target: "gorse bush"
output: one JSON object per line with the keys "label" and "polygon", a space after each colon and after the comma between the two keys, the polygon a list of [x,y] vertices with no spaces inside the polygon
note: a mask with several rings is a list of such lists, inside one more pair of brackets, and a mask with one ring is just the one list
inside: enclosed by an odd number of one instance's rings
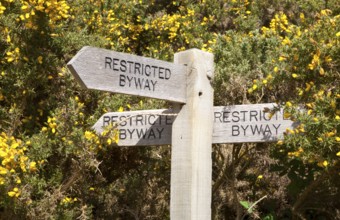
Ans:
{"label": "gorse bush", "polygon": [[[340,108],[339,76],[340,44],[339,3],[335,0],[322,1],[212,0],[193,1],[95,0],[86,1],[52,0],[2,0],[0,5],[0,218],[27,219],[169,219],[170,161],[170,146],[154,147],[117,147],[118,135],[113,129],[103,136],[96,134],[90,129],[103,113],[109,112],[172,107],[170,102],[85,90],[80,87],[65,67],[67,62],[84,46],[88,45],[170,61],[176,52],[196,48],[213,53],[215,58],[214,101],[216,105],[275,102],[285,108],[285,116],[300,124],[295,130],[287,130],[284,140],[271,144],[214,145],[213,160],[213,192],[212,211],[214,219],[262,218],[267,219],[335,219],[340,217],[339,208]],[[249,213],[243,206],[251,204],[263,198]]]}
{"label": "gorse bush", "polygon": [[[278,147],[272,150],[273,156],[278,159],[278,164],[273,166],[273,170],[286,174],[291,181],[287,188],[294,201],[293,209],[295,213],[304,212],[307,205],[316,209],[321,207],[320,202],[327,204],[335,205],[330,198],[338,195],[338,183],[339,179],[336,171],[339,167],[339,137],[338,133],[340,124],[339,117],[340,98],[339,93],[339,19],[339,15],[333,15],[331,10],[325,9],[315,14],[315,22],[307,27],[291,24],[283,13],[276,14],[270,23],[269,27],[263,27],[261,37],[278,42],[277,46],[273,48],[272,61],[264,70],[262,76],[255,80],[247,92],[252,93],[260,90],[266,96],[272,96],[286,108],[286,116],[300,123],[296,129],[286,131],[287,135],[284,141],[280,141]],[[329,202],[320,196],[318,201],[310,201],[316,195],[312,194],[327,184],[329,189],[320,194],[328,194]],[[305,23],[305,15],[301,12],[299,23]],[[327,205],[322,207],[327,208]]]}

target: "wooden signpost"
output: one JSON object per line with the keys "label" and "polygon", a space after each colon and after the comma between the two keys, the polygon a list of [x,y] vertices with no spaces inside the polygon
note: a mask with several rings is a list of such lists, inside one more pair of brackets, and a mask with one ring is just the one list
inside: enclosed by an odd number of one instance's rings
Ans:
{"label": "wooden signpost", "polygon": [[67,65],[71,72],[80,84],[86,88],[91,89],[113,92],[167,100],[181,103],[185,103],[186,91],[186,68],[182,65],[178,65],[168,62],[114,51],[86,46],[81,49],[71,60]]}
{"label": "wooden signpost", "polygon": [[[267,104],[254,104],[213,107],[213,116],[211,119],[213,122],[212,144],[223,143],[234,143],[257,142],[273,142],[283,138],[283,135],[287,128],[292,129],[296,126],[296,122],[284,118],[283,108],[279,109],[276,103],[271,103]],[[124,112],[113,112],[104,114],[94,125],[93,129],[99,134],[103,132],[105,127],[109,125],[116,126],[119,131],[119,139],[118,146],[139,146],[162,145],[171,145],[172,124],[178,114],[172,109],[160,109],[158,110],[148,110]],[[273,115],[270,111],[277,109]]]}
{"label": "wooden signpost", "polygon": [[[210,219],[211,213],[211,188],[212,166],[211,156],[213,103],[213,90],[210,83],[213,73],[213,55],[196,49],[190,50],[175,54],[175,63],[168,62],[91,47],[84,47],[67,65],[71,72],[82,86],[86,88],[161,99],[175,102],[175,109],[178,114],[172,124],[172,150],[170,219]],[[163,135],[163,131],[155,129],[158,135]],[[148,137],[158,137],[150,131]]]}
{"label": "wooden signpost", "polygon": [[213,90],[211,86],[211,80],[213,76],[213,55],[196,49],[192,49],[175,54],[174,63],[92,47],[83,47],[67,65],[71,72],[81,85],[86,88],[167,100],[174,102],[174,110],[146,110],[142,111],[106,113],[97,121],[93,127],[98,133],[102,132],[105,126],[113,124],[119,131],[119,145],[126,146],[171,144],[171,178],[170,219],[177,220],[211,219],[211,185],[212,173],[211,148],[213,143],[268,142],[281,138],[285,129],[294,127],[294,123],[283,118],[283,113],[281,109],[272,116],[265,110],[275,108],[274,104],[239,105],[222,107],[213,107]]}

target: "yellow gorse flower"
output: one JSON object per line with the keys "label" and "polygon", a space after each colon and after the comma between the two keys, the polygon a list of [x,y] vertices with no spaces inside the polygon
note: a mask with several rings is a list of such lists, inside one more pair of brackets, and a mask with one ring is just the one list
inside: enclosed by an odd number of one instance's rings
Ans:
{"label": "yellow gorse flower", "polygon": [[57,23],[58,22],[64,19],[68,19],[70,17],[69,12],[70,7],[67,2],[68,1],[62,0],[39,0],[35,1],[29,0],[30,1],[26,0],[25,1],[21,1],[22,5],[21,6],[21,14],[19,17],[20,20],[25,23],[26,28],[34,29],[36,28],[34,24],[34,17],[36,16],[37,12],[41,13],[45,13],[49,19],[48,25],[49,24],[53,29]]}
{"label": "yellow gorse flower", "polygon": [[[0,162],[1,160],[0,169],[0,185],[9,184],[21,184],[21,180],[19,176],[21,172],[22,173],[29,171],[33,172],[37,170],[36,162],[30,160],[25,154],[27,150],[27,146],[31,144],[30,141],[24,142],[12,136],[8,136],[6,133],[2,132],[0,135]],[[13,197],[20,197],[20,190],[15,186],[13,189],[7,192],[8,196]]]}
{"label": "yellow gorse flower", "polygon": [[320,65],[320,50],[317,50],[315,54],[314,53],[313,58],[310,64],[308,64],[308,68],[311,70],[313,70],[318,66]]}
{"label": "yellow gorse flower", "polygon": [[10,51],[6,52],[6,56],[5,59],[6,59],[8,63],[13,63],[11,62],[17,63],[19,61],[20,57],[20,50],[18,47],[16,48],[12,51]]}
{"label": "yellow gorse flower", "polygon": [[43,57],[41,56],[40,55],[37,59],[38,63],[41,64],[43,63]]}
{"label": "yellow gorse flower", "polygon": [[6,9],[7,8],[3,6],[1,2],[0,3],[0,15],[3,14]]}
{"label": "yellow gorse flower", "polygon": [[56,133],[57,124],[56,122],[56,118],[54,117],[48,117],[48,118],[47,122],[49,127],[51,130],[51,131],[53,134]]}
{"label": "yellow gorse flower", "polygon": [[288,101],[285,103],[286,107],[291,107],[292,105],[292,103]]}

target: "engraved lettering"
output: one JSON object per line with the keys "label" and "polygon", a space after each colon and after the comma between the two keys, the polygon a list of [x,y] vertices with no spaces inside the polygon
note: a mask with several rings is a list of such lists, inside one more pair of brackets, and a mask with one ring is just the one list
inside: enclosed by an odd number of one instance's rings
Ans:
{"label": "engraved lettering", "polygon": [[278,126],[275,126],[275,124],[273,124],[273,128],[274,127],[276,132],[275,133],[277,136],[278,134],[278,130],[281,125],[282,124],[278,124]]}
{"label": "engraved lettering", "polygon": [[121,60],[120,65],[120,71],[125,72],[126,72],[127,68],[126,65],[126,61],[125,60]]}
{"label": "engraved lettering", "polygon": [[[111,68],[115,71],[118,71],[120,69],[115,68],[116,65],[117,67],[119,59],[113,58],[115,59],[112,59],[113,68]],[[116,64],[116,62],[117,62],[117,63]]]}
{"label": "engraved lettering", "polygon": [[221,112],[214,112],[214,122],[216,122],[218,118],[219,122],[223,123],[222,122],[222,118],[221,120],[222,114]]}
{"label": "engraved lettering", "polygon": [[124,87],[126,82],[125,79],[125,75],[120,74],[119,77],[119,86]]}
{"label": "engraved lettering", "polygon": [[241,124],[241,127],[244,133],[244,136],[246,136],[246,131],[249,126],[248,124],[246,127],[243,127]]}
{"label": "engraved lettering", "polygon": [[111,66],[112,59],[109,57],[105,57],[105,70],[107,68],[107,64],[111,70],[112,67]]}
{"label": "engraved lettering", "polygon": [[233,125],[232,128],[232,136],[239,136],[240,132],[239,130],[239,126],[235,125]]}

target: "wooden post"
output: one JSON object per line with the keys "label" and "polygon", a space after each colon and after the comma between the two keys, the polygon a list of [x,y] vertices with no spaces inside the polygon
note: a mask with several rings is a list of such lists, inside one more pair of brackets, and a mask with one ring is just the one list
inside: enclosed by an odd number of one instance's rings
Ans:
{"label": "wooden post", "polygon": [[211,80],[213,76],[213,55],[196,49],[192,49],[175,54],[174,63],[187,65],[187,103],[183,105],[177,104],[176,108],[180,109],[178,115],[173,123],[172,132],[171,181],[170,216],[171,220],[198,220],[202,219],[207,220],[211,219],[211,195],[212,163],[211,155],[212,151],[213,113],[213,90],[211,84]]}

